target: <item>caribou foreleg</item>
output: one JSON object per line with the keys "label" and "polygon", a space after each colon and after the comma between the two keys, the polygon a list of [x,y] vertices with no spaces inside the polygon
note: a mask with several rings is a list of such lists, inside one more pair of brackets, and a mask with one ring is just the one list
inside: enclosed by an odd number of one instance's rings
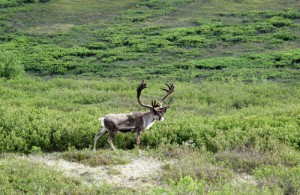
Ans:
{"label": "caribou foreleg", "polygon": [[99,138],[108,132],[109,131],[105,128],[103,128],[99,133],[95,135],[94,140],[94,147],[93,151],[96,151],[96,145]]}
{"label": "caribou foreleg", "polygon": [[140,132],[138,129],[136,132],[136,142],[138,149],[140,145]]}
{"label": "caribou foreleg", "polygon": [[140,155],[144,155],[143,154],[140,149],[140,137],[141,131],[140,130],[136,130],[136,141],[138,152]]}

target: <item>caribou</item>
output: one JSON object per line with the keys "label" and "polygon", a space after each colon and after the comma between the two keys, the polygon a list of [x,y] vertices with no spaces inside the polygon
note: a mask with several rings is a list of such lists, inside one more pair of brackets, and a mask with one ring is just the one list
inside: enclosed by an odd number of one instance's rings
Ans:
{"label": "caribou", "polygon": [[99,118],[100,123],[101,125],[101,129],[99,133],[95,135],[94,140],[94,151],[96,151],[96,146],[98,139],[107,133],[109,134],[108,142],[112,150],[116,150],[116,149],[113,143],[113,140],[117,132],[127,133],[128,132],[136,132],[136,142],[138,148],[140,144],[140,135],[141,131],[149,129],[156,121],[163,121],[164,119],[163,115],[166,113],[169,108],[174,104],[172,100],[167,106],[163,106],[163,103],[168,96],[173,93],[175,89],[175,85],[172,83],[168,84],[166,83],[167,88],[160,88],[166,92],[165,96],[158,102],[152,99],[151,105],[145,104],[140,100],[141,93],[143,89],[147,88],[147,83],[143,81],[137,86],[137,100],[140,106],[147,108],[151,110],[147,112],[134,112],[126,114],[108,114],[103,117]]}

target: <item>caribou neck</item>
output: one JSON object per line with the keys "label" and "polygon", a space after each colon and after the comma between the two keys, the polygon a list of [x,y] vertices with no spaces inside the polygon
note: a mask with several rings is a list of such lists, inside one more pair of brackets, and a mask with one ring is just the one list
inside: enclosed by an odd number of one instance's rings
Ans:
{"label": "caribou neck", "polygon": [[151,126],[155,123],[155,119],[156,120],[153,112],[146,112],[148,113],[144,113],[143,117],[144,129],[146,129],[146,130],[151,128]]}

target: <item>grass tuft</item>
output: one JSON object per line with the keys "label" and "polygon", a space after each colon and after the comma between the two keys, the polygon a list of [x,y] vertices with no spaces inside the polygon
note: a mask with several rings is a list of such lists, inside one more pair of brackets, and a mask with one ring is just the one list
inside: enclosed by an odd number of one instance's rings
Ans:
{"label": "grass tuft", "polygon": [[60,154],[59,156],[68,161],[75,162],[90,166],[91,167],[103,166],[112,165],[119,165],[126,164],[130,163],[130,157],[132,154],[127,151],[120,150],[115,152],[111,152],[110,150],[102,150],[95,152],[88,150],[70,150],[72,151],[67,151]]}

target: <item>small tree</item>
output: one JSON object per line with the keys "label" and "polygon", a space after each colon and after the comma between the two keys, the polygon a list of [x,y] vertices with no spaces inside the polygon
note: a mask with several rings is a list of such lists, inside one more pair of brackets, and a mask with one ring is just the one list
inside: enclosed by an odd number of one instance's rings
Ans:
{"label": "small tree", "polygon": [[24,72],[24,68],[21,63],[19,58],[12,52],[1,50],[0,51],[0,77],[9,78],[11,78],[21,74]]}

